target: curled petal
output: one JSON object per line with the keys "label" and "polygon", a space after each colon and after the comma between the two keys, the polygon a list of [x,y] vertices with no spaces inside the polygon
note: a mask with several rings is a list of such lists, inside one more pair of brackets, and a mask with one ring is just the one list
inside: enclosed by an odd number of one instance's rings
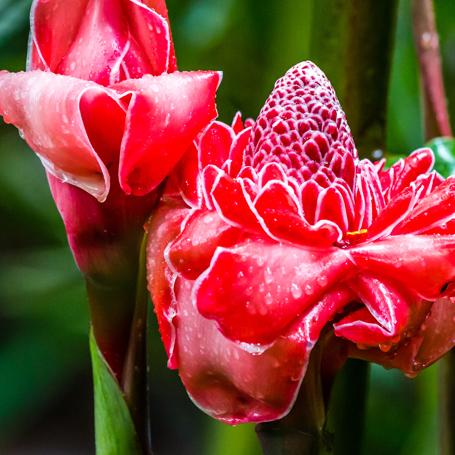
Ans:
{"label": "curled petal", "polygon": [[417,204],[397,226],[393,229],[393,234],[400,234],[419,233],[438,226],[450,220],[455,217],[455,178],[451,177],[441,184],[432,192]]}
{"label": "curled petal", "polygon": [[169,25],[167,19],[167,13],[163,0],[164,11],[166,11],[166,16],[160,15],[160,10],[154,10],[147,6],[146,3],[139,0],[123,0],[123,5],[129,25],[130,31],[132,35],[146,56],[151,68],[150,74],[159,75],[166,72],[174,71],[177,68],[170,68],[170,59],[173,54],[172,43]]}
{"label": "curled petal", "polygon": [[221,169],[223,165],[228,158],[232,143],[234,139],[234,134],[233,129],[223,123],[215,121],[208,125],[201,135],[199,146],[199,164],[201,172],[207,165],[213,165]]}
{"label": "curled petal", "polygon": [[194,141],[193,142],[185,153],[182,158],[172,171],[172,175],[175,183],[176,184],[183,199],[188,205],[194,208],[199,207],[201,202],[202,192],[199,175],[198,158],[198,151]]}
{"label": "curled petal", "polygon": [[71,4],[71,8],[64,2],[53,0],[34,0],[31,11],[31,36],[29,54],[29,69],[39,69],[54,72],[62,59],[68,50],[78,31],[80,23],[85,12],[89,0],[74,0]]}
{"label": "curled petal", "polygon": [[429,300],[433,300],[445,294],[455,279],[455,237],[448,235],[435,236],[417,235],[400,235],[354,247],[349,250],[352,258],[356,264],[368,270],[382,274],[395,279],[417,292],[420,296]]}
{"label": "curled petal", "polygon": [[166,252],[167,259],[172,268],[175,272],[188,279],[195,279],[205,270],[209,267],[210,262],[217,247],[220,246],[228,247],[234,245],[238,240],[242,234],[241,230],[228,224],[220,217],[216,211],[200,210],[196,210],[189,216],[181,233],[177,238],[169,247]]}
{"label": "curled petal", "polygon": [[455,344],[455,302],[448,298],[442,298],[436,300],[432,306],[429,314],[417,334],[401,343],[396,350],[388,352],[382,352],[379,348],[363,349],[358,349],[355,345],[351,345],[349,351],[349,356],[359,358],[379,364],[387,368],[397,368],[404,372],[407,376],[413,377],[417,375],[419,371],[429,366],[446,354]]}
{"label": "curled petal", "polygon": [[349,285],[356,293],[366,306],[350,314],[339,322],[334,324],[335,334],[365,346],[376,346],[383,343],[382,349],[390,349],[392,343],[397,344],[405,332],[409,337],[419,329],[429,309],[430,304],[419,297],[411,290],[390,278],[372,274],[361,274],[349,280]]}
{"label": "curled petal", "polygon": [[195,282],[178,278],[175,287],[178,314],[175,318],[177,330],[176,354],[180,377],[192,399],[204,412],[217,419],[231,425],[249,422],[258,422],[278,419],[289,411],[294,401],[307,366],[308,358],[312,345],[300,331],[300,325],[293,326],[270,348],[262,352],[249,351],[224,337],[218,329],[216,323],[201,316],[193,304],[191,294]]}
{"label": "curled petal", "polygon": [[391,201],[395,196],[406,188],[420,176],[420,175],[428,173],[432,168],[434,164],[434,155],[431,149],[427,148],[422,148],[415,151],[403,160],[400,160],[386,171],[380,173],[379,177],[386,202]]}
{"label": "curled petal", "polygon": [[217,322],[224,335],[233,340],[246,343],[271,344],[293,319],[317,300],[330,286],[344,278],[354,267],[347,255],[339,249],[334,248],[314,249],[304,249],[268,241],[258,238],[253,238],[234,248],[217,248],[209,269],[200,276],[194,291],[195,302],[202,315]]}
{"label": "curled petal", "polygon": [[[48,171],[59,179],[73,184],[85,190],[101,201],[105,199],[109,191],[110,179],[106,166],[112,164],[123,128],[125,113],[115,93],[94,83],[38,71],[24,73],[10,74],[5,72],[0,74],[0,111],[7,123],[12,123],[19,128],[30,146],[39,156]],[[94,116],[94,111],[101,115]]]}
{"label": "curled petal", "polygon": [[175,297],[172,292],[172,288],[175,278],[165,262],[164,255],[164,251],[167,245],[176,238],[180,231],[180,226],[182,222],[188,214],[189,210],[181,201],[168,199],[165,203],[161,203],[146,227],[149,234],[147,246],[147,275],[148,285],[154,305],[159,324],[163,342],[169,358],[168,366],[171,368],[177,368],[176,360],[174,356],[175,336],[175,328],[173,320],[176,314],[176,304]]}
{"label": "curled petal", "polygon": [[213,186],[211,193],[215,207],[222,218],[228,223],[234,226],[246,229],[252,232],[262,232],[262,228],[253,209],[250,197],[244,186],[242,180],[232,179],[228,174],[219,174]]}
{"label": "curled petal", "polygon": [[216,90],[220,81],[220,75],[216,72],[201,72],[196,72],[164,74],[156,77],[147,75],[140,79],[131,79],[112,86],[129,104],[120,156],[120,183],[126,194],[144,195],[156,187],[179,161],[201,128],[217,115],[214,99]]}
{"label": "curled petal", "polygon": [[235,178],[239,173],[242,167],[244,152],[249,140],[251,133],[251,128],[246,128],[239,133],[235,138],[230,151],[229,158],[231,161],[230,168],[229,172],[231,176]]}
{"label": "curled petal", "polygon": [[335,224],[326,221],[322,221],[313,226],[308,223],[298,211],[298,202],[291,189],[283,183],[275,180],[268,183],[256,198],[254,206],[263,223],[263,227],[270,236],[277,240],[284,240],[293,243],[310,246],[328,246],[332,245],[341,238],[341,232]]}

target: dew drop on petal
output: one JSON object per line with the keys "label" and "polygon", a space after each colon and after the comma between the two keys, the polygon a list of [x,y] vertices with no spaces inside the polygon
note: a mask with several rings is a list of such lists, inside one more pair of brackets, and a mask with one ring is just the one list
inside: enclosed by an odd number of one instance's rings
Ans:
{"label": "dew drop on petal", "polygon": [[296,299],[300,298],[302,295],[302,291],[300,287],[297,284],[293,283],[292,282],[291,288],[291,292],[293,297]]}

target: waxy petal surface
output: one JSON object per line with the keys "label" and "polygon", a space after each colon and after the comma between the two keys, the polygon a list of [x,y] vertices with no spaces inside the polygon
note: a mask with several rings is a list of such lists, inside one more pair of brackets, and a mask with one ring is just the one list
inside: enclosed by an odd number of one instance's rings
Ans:
{"label": "waxy petal surface", "polygon": [[174,352],[176,332],[173,319],[177,313],[175,297],[172,290],[175,279],[174,275],[167,265],[164,256],[164,252],[168,244],[176,238],[180,231],[180,226],[190,210],[179,200],[170,200],[161,203],[146,227],[149,234],[147,246],[147,272],[148,288],[150,292],[159,324],[163,342],[169,359],[168,366],[173,369],[178,367]]}
{"label": "waxy petal surface", "polygon": [[288,412],[294,401],[307,367],[310,353],[324,325],[355,296],[346,286],[336,286],[318,301],[315,307],[296,319],[275,342],[273,346],[263,351],[249,351],[224,337],[218,329],[215,322],[202,317],[192,303],[192,294],[194,282],[178,278],[175,287],[177,302],[176,330],[177,338],[176,347],[180,376],[190,395],[200,408],[213,417],[231,425],[249,422],[258,422],[278,419]]}
{"label": "waxy petal surface", "polygon": [[202,127],[217,115],[214,99],[220,79],[219,72],[201,72],[164,74],[156,77],[146,75],[141,79],[127,80],[112,87],[122,97],[130,98],[120,158],[120,184],[127,194],[143,195],[154,189],[167,175],[180,159]]}
{"label": "waxy petal surface", "polygon": [[218,248],[209,269],[198,279],[194,294],[195,302],[201,314],[217,322],[223,334],[230,339],[246,343],[268,344],[273,342],[293,319],[317,300],[328,288],[348,275],[355,267],[344,252],[336,248],[306,249],[280,244],[260,238],[253,238],[234,248]]}
{"label": "waxy petal surface", "polygon": [[438,298],[446,289],[448,284],[455,279],[455,236],[400,235],[354,247],[349,250],[352,257],[356,264],[364,268],[396,279],[413,289],[421,296],[430,300]]}
{"label": "waxy petal surface", "polygon": [[[110,178],[105,165],[90,141],[81,111],[81,105],[92,105],[103,113],[106,132],[114,125],[122,125],[125,113],[117,99],[116,94],[94,83],[38,71],[23,73],[11,74],[4,72],[0,74],[0,111],[7,123],[12,123],[21,130],[24,137],[33,150],[39,155],[48,171],[60,179],[73,184],[85,190],[100,200],[104,200],[109,192]],[[111,154],[100,150],[101,155]]]}
{"label": "waxy petal surface", "polygon": [[185,222],[185,227],[175,241],[169,245],[166,253],[167,259],[173,270],[185,278],[190,279],[195,279],[205,270],[209,267],[210,262],[217,247],[220,246],[226,247],[233,246],[239,239],[243,231],[226,223],[219,215],[216,211],[200,210],[195,210],[188,218]]}

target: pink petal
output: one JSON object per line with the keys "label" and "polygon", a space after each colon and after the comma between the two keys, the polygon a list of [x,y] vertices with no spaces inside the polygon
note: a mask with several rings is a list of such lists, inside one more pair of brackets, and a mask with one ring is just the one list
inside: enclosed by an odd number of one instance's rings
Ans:
{"label": "pink petal", "polygon": [[80,24],[78,32],[67,52],[55,71],[57,73],[95,82],[107,86],[128,78],[137,78],[152,72],[152,67],[141,49],[130,33],[128,22],[123,10],[120,0],[90,0]]}
{"label": "pink petal", "polygon": [[149,288],[154,305],[159,324],[163,342],[169,358],[168,366],[175,369],[177,366],[174,354],[175,334],[175,329],[173,320],[176,314],[176,303],[172,292],[172,288],[175,278],[165,262],[164,255],[164,250],[169,243],[176,238],[180,231],[180,225],[190,211],[182,202],[177,200],[167,200],[166,202],[162,202],[151,219],[150,223],[146,226],[149,233],[147,248],[147,276]]}
{"label": "pink petal", "polygon": [[201,210],[196,210],[189,216],[185,222],[185,226],[180,234],[173,243],[169,245],[166,254],[168,262],[174,271],[185,278],[190,279],[195,279],[205,270],[209,267],[210,262],[217,247],[220,246],[226,247],[233,246],[239,239],[242,233],[240,229],[233,227],[225,222],[215,211]]}
{"label": "pink petal", "polygon": [[236,247],[228,249],[222,248],[217,249],[209,269],[198,279],[194,294],[197,306],[202,315],[216,321],[224,335],[233,340],[248,343],[258,343],[265,344],[273,342],[293,319],[312,304],[331,286],[342,279],[353,269],[353,265],[343,251],[334,248],[316,249],[304,249],[254,238]]}
{"label": "pink petal", "polygon": [[203,126],[217,115],[214,99],[221,76],[215,72],[196,72],[180,73],[176,72],[155,77],[146,75],[141,79],[127,80],[112,87],[123,97],[131,97],[126,120],[125,133],[120,154],[120,178],[121,186],[127,194],[144,195],[156,187],[166,176],[181,158]]}
{"label": "pink petal", "polygon": [[342,235],[335,224],[323,222],[319,223],[315,226],[311,226],[298,212],[298,202],[290,189],[286,184],[276,180],[269,182],[257,197],[255,201],[254,206],[264,223],[264,228],[271,237],[277,240],[283,240],[301,245],[316,246],[332,246]]}
{"label": "pink petal", "polygon": [[440,297],[447,289],[448,284],[455,279],[455,236],[400,235],[366,244],[359,245],[348,250],[357,265],[371,271],[391,277],[413,289],[422,297],[431,300]]}
{"label": "pink petal", "polygon": [[30,69],[37,69],[55,71],[61,60],[67,52],[79,29],[80,23],[85,12],[89,0],[75,0],[71,2],[71,8],[69,8],[66,2],[55,0],[34,0],[31,11],[31,46],[29,53]]}
{"label": "pink petal", "polygon": [[172,171],[172,175],[182,197],[187,204],[194,208],[198,207],[200,204],[201,194],[201,190],[198,177],[199,177],[198,150],[193,141],[179,162]]}
{"label": "pink petal", "polygon": [[[159,11],[152,9],[139,0],[123,0],[123,6],[129,24],[130,32],[147,58],[151,68],[151,74],[155,75],[159,75],[168,71],[172,44],[171,39],[169,25],[167,19],[167,11],[166,16],[160,15]],[[136,56],[136,64],[138,60]],[[164,0],[163,5],[165,10]]]}
{"label": "pink petal", "polygon": [[[164,0],[141,0],[143,4],[149,8],[149,9],[153,10],[166,20],[168,24],[169,34],[170,34],[170,28],[168,15],[168,11]],[[170,73],[176,71],[177,69],[176,59],[171,35],[170,37],[170,47],[168,68],[167,72]]]}
{"label": "pink petal", "polygon": [[231,147],[234,137],[233,129],[223,123],[214,121],[204,131],[200,139],[199,150],[200,150],[199,163],[201,172],[206,166],[211,164],[220,168],[228,158]]}
{"label": "pink petal", "polygon": [[177,340],[175,349],[180,377],[191,397],[204,412],[221,421],[231,425],[249,422],[258,422],[278,419],[288,412],[294,401],[307,366],[308,358],[312,346],[300,331],[300,326],[296,324],[291,326],[283,337],[279,338],[272,347],[262,352],[249,352],[226,338],[219,331],[215,322],[202,317],[194,306],[191,295],[193,290],[194,282],[178,278],[174,289],[177,297],[175,323]]}
{"label": "pink petal", "polygon": [[0,74],[0,111],[7,123],[12,123],[22,131],[28,143],[40,157],[47,170],[58,178],[80,187],[100,200],[104,200],[109,192],[110,178],[106,166],[112,164],[118,149],[119,139],[123,131],[123,121],[125,114],[114,93],[95,84],[71,78],[38,71],[13,74],[5,73]]}

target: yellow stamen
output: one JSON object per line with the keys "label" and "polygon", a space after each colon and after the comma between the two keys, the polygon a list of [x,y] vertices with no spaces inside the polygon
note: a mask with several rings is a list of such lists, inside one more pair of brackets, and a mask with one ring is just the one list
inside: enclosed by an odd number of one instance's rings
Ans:
{"label": "yellow stamen", "polygon": [[367,233],[368,231],[367,229],[363,229],[359,231],[347,232],[346,235],[350,236],[361,235]]}

